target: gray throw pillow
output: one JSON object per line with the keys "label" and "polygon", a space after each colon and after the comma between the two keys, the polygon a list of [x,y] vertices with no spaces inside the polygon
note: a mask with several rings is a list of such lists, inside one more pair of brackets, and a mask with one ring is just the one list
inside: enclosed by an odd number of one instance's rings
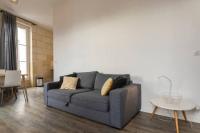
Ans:
{"label": "gray throw pillow", "polygon": [[76,73],[77,77],[79,78],[78,85],[76,85],[80,88],[86,88],[93,89],[94,88],[94,84],[96,76],[96,74],[99,72],[95,71],[93,72],[84,72]]}
{"label": "gray throw pillow", "polygon": [[110,78],[110,75],[107,75],[102,73],[98,73],[96,77],[95,82],[94,89],[96,89],[101,90],[101,89],[108,78]]}
{"label": "gray throw pillow", "polygon": [[[128,74],[108,74],[98,73],[96,77],[95,82],[94,88],[100,90],[101,90],[101,89],[105,82],[108,78],[112,78],[113,80],[117,79],[118,81],[120,76],[122,78],[125,78],[126,82],[127,83],[124,83],[124,79],[123,79],[123,83],[121,78],[117,84],[116,83],[114,89],[120,87],[121,87],[130,83],[130,75]],[[118,83],[120,82],[122,83]]]}

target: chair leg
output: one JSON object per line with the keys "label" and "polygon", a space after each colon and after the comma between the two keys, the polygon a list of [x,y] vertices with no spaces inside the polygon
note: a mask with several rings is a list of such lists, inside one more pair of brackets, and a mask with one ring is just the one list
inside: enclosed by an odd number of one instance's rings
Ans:
{"label": "chair leg", "polygon": [[28,96],[26,88],[23,88],[23,93],[25,101],[26,102],[28,102]]}
{"label": "chair leg", "polygon": [[26,87],[25,90],[26,100],[28,103],[28,95]]}
{"label": "chair leg", "polygon": [[15,97],[16,100],[17,98],[17,92],[16,88],[13,88]]}
{"label": "chair leg", "polygon": [[11,91],[11,97],[13,97],[14,92],[14,88],[12,88]]}
{"label": "chair leg", "polygon": [[25,101],[26,103],[26,96],[24,88],[23,90],[22,90]]}
{"label": "chair leg", "polygon": [[3,95],[4,91],[5,90],[1,89],[1,106],[3,103],[3,97],[4,93]]}

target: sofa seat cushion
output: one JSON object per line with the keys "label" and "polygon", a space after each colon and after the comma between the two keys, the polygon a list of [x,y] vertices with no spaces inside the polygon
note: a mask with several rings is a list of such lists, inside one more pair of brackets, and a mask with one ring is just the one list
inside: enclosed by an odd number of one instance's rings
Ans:
{"label": "sofa seat cushion", "polygon": [[72,104],[86,108],[87,108],[98,111],[107,112],[109,111],[109,97],[107,96],[101,96],[101,92],[99,90],[96,90],[92,91],[76,94],[71,97],[71,104]]}
{"label": "sofa seat cushion", "polygon": [[51,89],[53,90],[49,90],[48,93],[48,97],[50,97],[54,99],[66,102],[66,104],[70,102],[71,98],[72,95],[74,94],[86,92],[91,90],[89,89],[78,89],[74,90],[64,89]]}

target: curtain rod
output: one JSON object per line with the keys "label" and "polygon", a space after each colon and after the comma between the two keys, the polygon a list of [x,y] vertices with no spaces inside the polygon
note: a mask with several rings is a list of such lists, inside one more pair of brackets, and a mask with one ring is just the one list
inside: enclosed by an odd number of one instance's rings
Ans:
{"label": "curtain rod", "polygon": [[[9,13],[16,17],[30,23],[33,25],[38,25],[28,20],[21,17],[15,15],[11,13]],[[5,10],[0,10],[0,12],[3,12]]]}

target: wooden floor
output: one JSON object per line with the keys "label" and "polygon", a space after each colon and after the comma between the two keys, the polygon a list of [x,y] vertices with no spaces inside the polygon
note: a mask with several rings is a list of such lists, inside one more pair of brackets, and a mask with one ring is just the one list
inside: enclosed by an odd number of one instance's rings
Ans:
{"label": "wooden floor", "polygon": [[[17,101],[12,101],[3,106],[0,107],[0,133],[175,133],[175,129],[173,121],[167,118],[159,116],[155,116],[155,118],[150,122],[150,114],[144,113],[140,113],[133,119],[131,121],[123,130],[119,130],[99,123],[82,118],[78,117],[74,115],[51,108],[47,107],[43,104],[43,99],[42,88],[28,89],[29,98],[29,102],[27,105],[25,102],[21,91],[19,92],[19,96]],[[181,133],[200,133],[200,124],[196,124],[194,123],[192,128],[189,127],[189,124],[185,124],[182,120],[180,123],[180,129]]]}

